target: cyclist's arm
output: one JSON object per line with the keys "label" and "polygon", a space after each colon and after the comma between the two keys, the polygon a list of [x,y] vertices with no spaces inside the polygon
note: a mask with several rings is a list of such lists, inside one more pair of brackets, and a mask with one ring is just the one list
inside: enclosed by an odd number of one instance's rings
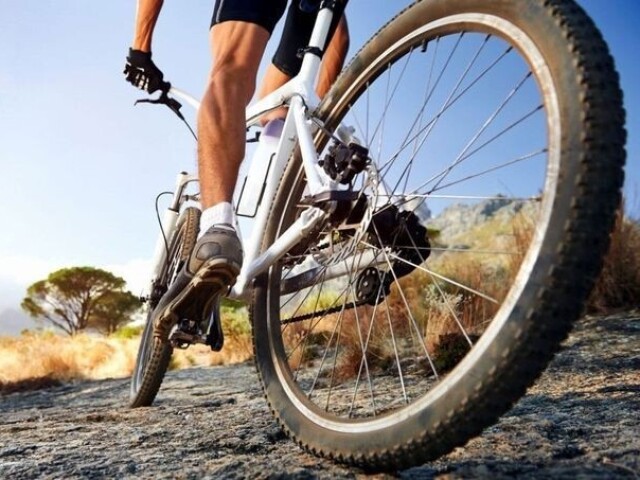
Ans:
{"label": "cyclist's arm", "polygon": [[163,0],[138,0],[134,37],[132,47],[135,50],[140,50],[146,52],[150,52],[151,48],[153,32],[163,4]]}

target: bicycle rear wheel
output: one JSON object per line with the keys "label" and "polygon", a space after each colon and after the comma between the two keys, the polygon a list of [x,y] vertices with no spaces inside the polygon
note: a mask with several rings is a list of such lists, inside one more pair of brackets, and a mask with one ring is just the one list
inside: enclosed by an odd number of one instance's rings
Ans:
{"label": "bicycle rear wheel", "polygon": [[[355,127],[355,135],[368,150],[371,164],[352,181],[361,201],[355,221],[328,222],[256,281],[252,306],[256,363],[272,410],[287,432],[305,449],[341,461],[377,469],[398,468],[433,459],[462,444],[492,423],[519,398],[543,370],[577,318],[604,256],[623,179],[625,130],[618,78],[603,38],[585,13],[571,1],[536,1],[432,0],[415,3],[392,20],[360,51],[326,97],[316,114],[322,127],[315,141],[325,160],[348,148],[328,136],[342,122]],[[276,196],[264,245],[270,245],[304,209],[305,183],[299,156],[293,156]]]}
{"label": "bicycle rear wheel", "polygon": [[173,349],[168,340],[155,337],[152,315],[157,303],[172,283],[188,258],[196,243],[199,225],[200,209],[190,207],[185,209],[178,220],[175,232],[168,246],[167,258],[157,282],[157,291],[153,293],[148,306],[148,312],[145,327],[143,331],[134,370],[131,377],[130,392],[130,407],[151,406],[158,392],[165,374],[169,365]]}

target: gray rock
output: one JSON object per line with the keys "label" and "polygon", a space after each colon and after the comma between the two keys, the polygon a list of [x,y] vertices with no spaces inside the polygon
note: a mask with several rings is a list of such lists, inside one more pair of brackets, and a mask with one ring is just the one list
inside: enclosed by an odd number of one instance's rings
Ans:
{"label": "gray rock", "polygon": [[[189,369],[168,373],[154,408],[127,409],[128,379],[85,381],[41,391],[0,396],[0,478],[242,478],[304,479],[311,478],[366,478],[366,473],[309,455],[284,436],[272,418],[252,365]],[[494,426],[456,450],[434,462],[400,472],[376,475],[371,478],[543,478],[556,479],[593,478],[636,478],[640,468],[640,379],[638,372],[640,317],[637,313],[604,318],[583,318],[552,364],[523,399]]]}

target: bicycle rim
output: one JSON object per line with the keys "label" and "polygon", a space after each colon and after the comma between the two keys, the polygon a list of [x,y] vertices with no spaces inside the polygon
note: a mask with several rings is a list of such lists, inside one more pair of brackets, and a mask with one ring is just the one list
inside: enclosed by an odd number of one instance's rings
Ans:
{"label": "bicycle rim", "polygon": [[[345,418],[369,418],[360,422],[358,429],[375,431],[396,420],[396,415],[380,415],[397,403],[401,417],[421,409],[448,388],[448,377],[437,368],[439,340],[428,335],[429,322],[449,324],[433,335],[450,335],[460,349],[475,345],[475,355],[481,354],[509,317],[536,260],[549,220],[559,160],[559,129],[546,133],[545,111],[551,125],[559,125],[556,101],[549,74],[538,52],[532,44],[525,44],[531,64],[541,67],[534,75],[512,46],[500,38],[469,32],[439,36],[460,23],[487,26],[479,16],[467,15],[458,19],[450,18],[427,25],[393,47],[362,74],[367,80],[357,81],[343,99],[351,102],[363,85],[368,86],[352,105],[343,122],[356,127],[355,135],[368,147],[377,175],[392,190],[387,200],[368,186],[362,191],[372,202],[375,196],[379,206],[369,205],[375,215],[394,204],[415,213],[414,203],[446,214],[447,208],[473,209],[493,201],[497,204],[517,201],[530,211],[535,228],[524,256],[518,245],[495,242],[474,242],[473,232],[459,236],[468,242],[454,247],[449,237],[439,248],[435,238],[427,262],[408,262],[415,270],[402,278],[393,272],[403,245],[381,240],[382,228],[395,228],[395,220],[368,228],[370,233],[337,262],[353,262],[344,287],[321,278],[332,262],[317,270],[317,284],[291,297],[280,299],[278,309],[288,322],[317,304],[345,307],[338,312],[282,326],[283,352],[291,370],[292,398],[300,400],[297,407],[316,423],[337,431],[354,432],[354,422],[343,423]],[[491,96],[491,102],[480,102],[472,108],[483,112],[482,119],[473,121],[473,131],[464,134],[460,125],[454,131],[463,140],[454,144],[458,152],[433,168],[435,154],[429,154],[448,139],[434,138],[449,114],[458,118],[447,129],[459,122],[459,107],[470,108],[465,95],[474,95],[473,83],[484,79],[486,87],[504,74],[494,62],[498,59],[520,63],[518,78]],[[516,122],[498,124],[497,112],[507,109],[520,90],[527,87],[522,79],[539,79],[543,84],[541,89],[532,81],[534,101],[515,115],[530,118],[521,125],[530,136],[532,123],[539,130],[538,145],[524,151],[517,145],[513,154],[499,155],[505,160],[497,160],[491,142],[479,148],[493,136],[497,147],[504,151],[505,145],[499,134],[515,129]],[[357,272],[362,272],[361,257],[374,250],[383,257],[366,263],[366,268],[375,264],[380,272],[391,272],[394,287],[386,299],[372,306],[357,306]],[[501,192],[509,184],[508,175],[528,159],[529,179],[537,177],[538,183],[516,197]],[[484,286],[489,268],[505,269],[500,282],[508,281],[506,268],[518,271],[509,291],[494,292],[500,285]],[[406,115],[406,108],[416,96],[410,79],[421,72],[428,72],[427,86],[414,114]],[[309,359],[297,360],[311,355],[313,335],[320,335],[324,342],[319,363]],[[431,303],[422,307],[423,299],[410,299],[408,289],[421,287]],[[509,32],[523,44],[523,34],[504,22],[499,28],[500,33]],[[382,375],[397,390],[376,395]],[[486,51],[490,67],[471,73]],[[460,310],[464,301],[477,303],[469,315]],[[416,377],[407,372],[410,368],[426,374],[409,389]],[[328,386],[314,396],[321,378],[327,378]],[[549,92],[542,109],[537,91]],[[507,262],[522,255],[517,267],[507,266]],[[411,93],[409,100],[399,98],[402,88]],[[296,270],[285,268],[281,276],[284,280]],[[482,310],[495,311],[495,316],[479,315]],[[398,128],[406,117],[410,129]],[[509,235],[508,225],[497,235]],[[306,363],[310,376],[302,380]],[[474,356],[468,356],[465,363],[474,364]],[[381,372],[391,364],[395,372]],[[543,196],[536,195],[537,190],[549,192]],[[439,53],[445,64],[437,65]],[[449,75],[457,81],[442,81]],[[380,286],[377,296],[386,295]],[[422,53],[424,42],[432,41]],[[473,340],[482,334],[482,343]],[[403,345],[409,336],[412,345]],[[421,57],[414,65],[412,56]],[[339,250],[341,245],[325,248]]]}

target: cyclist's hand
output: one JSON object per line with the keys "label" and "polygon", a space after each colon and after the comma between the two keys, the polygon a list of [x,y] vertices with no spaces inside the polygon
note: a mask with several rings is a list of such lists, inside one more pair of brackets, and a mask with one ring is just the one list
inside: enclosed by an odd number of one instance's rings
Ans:
{"label": "cyclist's hand", "polygon": [[124,72],[127,81],[136,87],[151,93],[160,90],[166,91],[170,88],[170,84],[163,81],[163,73],[154,63],[151,58],[151,53],[138,50],[130,49],[126,61]]}

